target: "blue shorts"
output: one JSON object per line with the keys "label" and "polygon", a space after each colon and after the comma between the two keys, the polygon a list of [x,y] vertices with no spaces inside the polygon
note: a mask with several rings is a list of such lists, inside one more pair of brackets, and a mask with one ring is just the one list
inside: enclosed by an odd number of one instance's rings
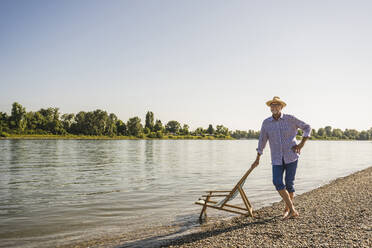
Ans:
{"label": "blue shorts", "polygon": [[[298,160],[295,161],[287,164],[285,164],[283,159],[283,164],[281,165],[272,165],[273,184],[275,185],[276,190],[280,190],[287,189],[288,192],[295,192],[294,185],[295,176],[297,167]],[[283,174],[285,170],[285,186],[283,183]]]}

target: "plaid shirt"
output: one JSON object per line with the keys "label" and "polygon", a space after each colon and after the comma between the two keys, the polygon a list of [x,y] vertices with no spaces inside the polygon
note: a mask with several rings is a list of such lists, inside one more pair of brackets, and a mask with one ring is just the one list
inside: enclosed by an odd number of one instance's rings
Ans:
{"label": "plaid shirt", "polygon": [[263,121],[259,138],[257,153],[262,154],[268,139],[270,145],[272,165],[282,165],[282,159],[287,164],[295,161],[299,158],[299,154],[295,153],[291,148],[296,144],[296,137],[298,128],[303,129],[303,137],[310,137],[311,126],[291,115],[281,113],[280,119],[276,120],[271,116]]}

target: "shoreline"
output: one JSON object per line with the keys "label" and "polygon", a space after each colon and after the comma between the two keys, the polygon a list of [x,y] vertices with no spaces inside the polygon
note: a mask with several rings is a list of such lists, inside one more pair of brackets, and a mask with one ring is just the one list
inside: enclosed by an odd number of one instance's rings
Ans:
{"label": "shoreline", "polygon": [[[198,136],[177,136],[158,138],[141,138],[133,136],[112,136],[114,137],[106,136],[100,136],[78,135],[12,135],[5,137],[0,137],[0,140],[238,140],[233,138],[218,138],[211,136],[204,136],[206,137]],[[255,138],[251,140],[256,140]],[[250,139],[245,139],[248,140]]]}
{"label": "shoreline", "polygon": [[205,231],[170,241],[160,247],[372,247],[372,167],[372,166],[347,176],[338,178],[325,185],[297,196],[295,200],[295,205],[300,214],[298,218],[283,221],[280,217],[285,204],[281,201],[260,209],[256,211],[256,219],[240,217],[235,217],[228,221],[219,223]]}
{"label": "shoreline", "polygon": [[154,237],[143,233],[129,233],[114,237],[80,242],[73,244],[58,246],[62,247],[114,247],[118,248],[137,247],[354,247],[372,247],[372,165],[368,168],[343,177],[338,178],[320,187],[296,196],[295,201],[296,209],[301,213],[299,218],[281,221],[281,214],[285,204],[281,201],[276,202],[269,206],[258,209],[254,211],[256,218],[236,216],[225,219],[213,219],[214,211],[208,210],[213,221],[208,221],[193,230],[179,230],[175,227],[160,229]]}
{"label": "shoreline", "polygon": [[[0,137],[0,140],[259,140],[254,138],[248,138],[237,139],[232,137],[226,138],[219,138],[212,136],[183,136],[185,135],[176,136],[172,135],[161,138],[147,138],[149,137],[141,138],[133,136],[112,136],[114,137],[106,136],[101,136],[79,135],[52,135],[54,134],[46,135],[42,135],[36,134],[30,135],[26,134],[22,135],[12,134],[5,137]],[[345,139],[318,139],[310,137],[309,141],[368,141],[372,141],[372,140]],[[301,137],[297,137],[297,141],[301,140]]]}

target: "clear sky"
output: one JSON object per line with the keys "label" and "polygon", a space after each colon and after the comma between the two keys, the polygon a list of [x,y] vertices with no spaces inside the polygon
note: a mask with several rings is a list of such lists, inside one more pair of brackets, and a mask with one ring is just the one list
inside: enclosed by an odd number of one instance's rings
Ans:
{"label": "clear sky", "polygon": [[293,114],[316,128],[329,125],[343,129],[350,128],[365,130],[372,126],[372,1],[297,1],[264,1],[173,0],[167,1],[92,1],[72,1],[0,0],[0,111],[9,113],[13,102],[17,101],[29,111],[49,107],[59,107],[62,113],[76,113],[81,110],[88,111],[100,109],[115,113],[123,121],[138,115],[144,122],[146,111],[153,111],[156,119],[161,119],[164,124],[170,120],[186,123],[192,128],[222,124],[234,130],[259,129],[263,119],[271,115],[265,101],[277,95],[288,103],[283,112]]}

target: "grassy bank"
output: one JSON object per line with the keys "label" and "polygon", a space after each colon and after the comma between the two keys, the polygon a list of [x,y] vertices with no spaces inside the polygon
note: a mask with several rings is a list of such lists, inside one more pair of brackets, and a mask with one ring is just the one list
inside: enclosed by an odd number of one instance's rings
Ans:
{"label": "grassy bank", "polygon": [[[88,140],[237,140],[230,136],[225,137],[205,136],[181,135],[165,135],[160,138],[152,138],[144,136],[145,137],[125,136],[101,136],[79,135],[74,135],[70,134],[66,135],[42,134],[10,134],[6,133],[5,135],[0,136],[0,139],[34,139],[38,140],[47,139],[60,139],[67,140],[65,139]],[[310,137],[310,140],[316,140],[347,141],[355,141],[355,139],[349,139],[327,138],[318,138]],[[297,140],[301,140],[303,138],[300,136],[296,136]]]}
{"label": "grassy bank", "polygon": [[195,136],[187,135],[183,136],[165,135],[161,138],[153,138],[143,137],[143,138],[132,136],[99,136],[77,135],[54,135],[50,134],[46,135],[32,134],[8,134],[4,137],[0,137],[0,139],[36,139],[34,140],[43,139],[60,139],[67,140],[65,139],[88,140],[138,140],[142,139],[147,140],[169,140],[182,139],[187,140],[185,139],[192,140],[234,140],[234,138],[230,137],[221,138],[217,138],[213,136]]}

